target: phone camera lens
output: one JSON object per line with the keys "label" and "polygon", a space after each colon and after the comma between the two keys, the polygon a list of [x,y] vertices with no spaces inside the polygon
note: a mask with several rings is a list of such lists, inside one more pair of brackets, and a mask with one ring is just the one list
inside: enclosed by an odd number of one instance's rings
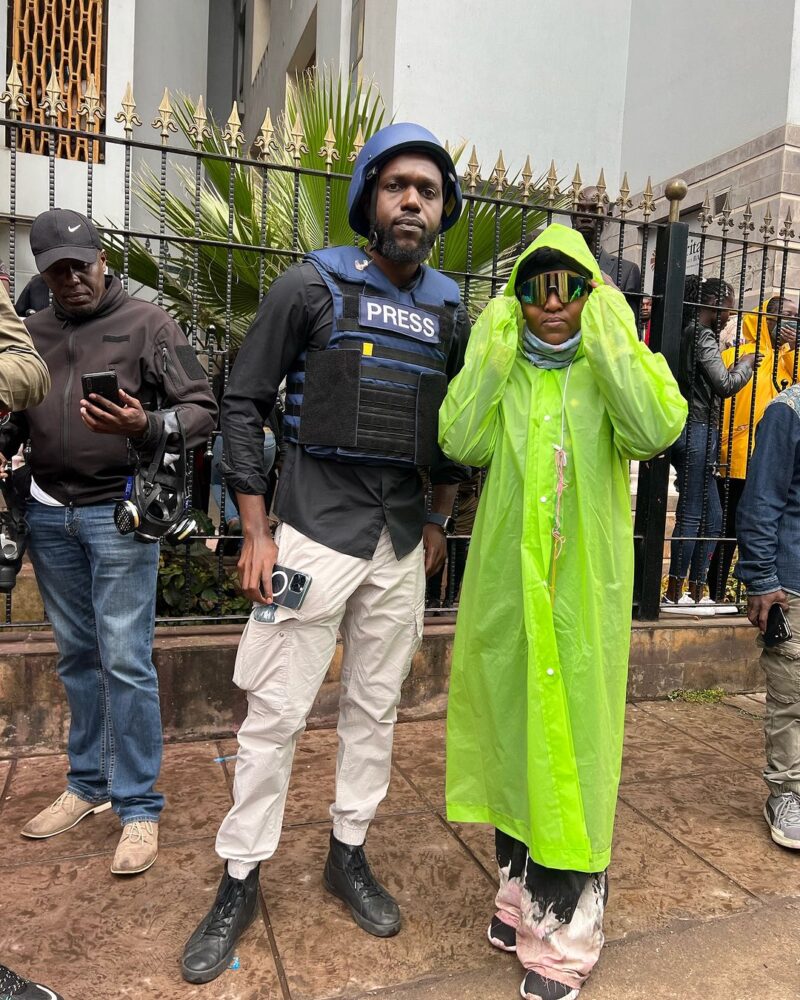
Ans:
{"label": "phone camera lens", "polygon": [[302,593],[307,578],[302,574],[294,574],[290,583],[290,591],[297,594]]}

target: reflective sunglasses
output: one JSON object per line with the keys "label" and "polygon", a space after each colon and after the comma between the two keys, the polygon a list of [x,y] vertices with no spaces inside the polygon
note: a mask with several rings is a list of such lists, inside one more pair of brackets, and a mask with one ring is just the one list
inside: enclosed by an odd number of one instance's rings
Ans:
{"label": "reflective sunglasses", "polygon": [[543,307],[553,289],[564,305],[577,300],[591,291],[588,278],[566,271],[555,271],[543,273],[528,279],[521,284],[518,289],[518,297],[522,303]]}

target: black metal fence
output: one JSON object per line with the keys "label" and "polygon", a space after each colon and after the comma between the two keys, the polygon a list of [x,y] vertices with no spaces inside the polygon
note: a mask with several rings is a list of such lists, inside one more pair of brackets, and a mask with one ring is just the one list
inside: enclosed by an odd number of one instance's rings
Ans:
{"label": "black metal fence", "polygon": [[[13,293],[19,294],[20,247],[34,212],[20,210],[20,203],[42,210],[55,205],[82,210],[94,218],[106,242],[109,260],[131,294],[146,296],[176,315],[220,395],[224,390],[236,348],[271,280],[309,249],[353,239],[344,210],[349,174],[333,165],[351,162],[365,141],[360,122],[353,118],[329,122],[321,142],[315,142],[298,117],[273,128],[268,118],[248,148],[235,114],[224,129],[209,126],[201,102],[173,110],[166,94],[153,125],[161,137],[157,144],[137,138],[141,123],[129,90],[118,117],[124,136],[99,135],[96,115],[87,113],[87,128],[73,135],[98,141],[104,163],[68,164],[55,158],[55,137],[68,131],[55,125],[24,125],[50,136],[46,183],[31,191],[30,155],[17,153],[19,96],[6,92],[7,117],[0,120],[6,130],[10,178],[6,249]],[[537,230],[555,220],[583,227],[604,269],[622,287],[653,350],[663,350],[675,372],[680,369],[684,277],[688,267],[689,225],[655,220],[656,203],[649,185],[635,206],[625,179],[617,199],[609,198],[603,176],[583,195],[579,171],[562,192],[555,166],[536,180],[529,165],[511,182],[501,156],[485,181],[473,149],[464,173],[465,210],[458,226],[437,242],[431,260],[460,284],[464,301],[473,316],[503,287],[517,254]],[[218,470],[219,430],[190,461],[189,494],[205,528],[186,548],[162,551],[158,621],[183,624],[243,620],[249,610],[237,589],[235,515]],[[792,270],[791,223],[787,220],[776,240],[768,218],[755,241],[749,208],[737,233],[727,206],[715,233],[710,214],[704,211],[697,234],[699,276],[735,274],[737,301],[731,310],[738,336],[751,309],[745,285],[756,281],[759,301],[776,291],[783,296]],[[637,565],[634,613],[643,619],[659,616],[669,501],[669,457],[660,456],[639,468],[635,523]],[[478,472],[460,491],[456,509],[457,535],[448,540],[448,564],[442,577],[428,586],[430,612],[449,613],[455,608],[482,477]],[[704,462],[707,469],[698,530],[675,539],[689,545],[705,537],[713,491],[719,489],[726,518],[735,504],[736,491],[723,435],[707,434]],[[742,411],[717,405],[721,427],[738,428]],[[20,621],[9,599],[5,622],[16,627],[40,624]],[[746,419],[749,438],[759,415],[752,405]],[[683,192],[679,185],[667,190],[676,210]],[[97,211],[99,184],[103,186],[105,217]],[[744,349],[736,336],[733,355]]]}

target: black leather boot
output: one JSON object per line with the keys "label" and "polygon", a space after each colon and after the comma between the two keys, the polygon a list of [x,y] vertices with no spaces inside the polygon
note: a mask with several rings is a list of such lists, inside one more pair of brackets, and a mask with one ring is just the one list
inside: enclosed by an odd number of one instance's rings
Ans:
{"label": "black leather boot", "polygon": [[363,846],[354,847],[341,843],[331,833],[329,853],[324,872],[324,883],[327,889],[346,904],[357,924],[369,933],[379,937],[391,937],[399,932],[401,924],[400,910],[396,902],[374,877],[366,858]]}
{"label": "black leather boot", "polygon": [[215,979],[228,967],[239,938],[256,917],[258,902],[258,867],[250,873],[244,881],[231,878],[228,874],[226,866],[214,904],[185,945],[181,964],[183,978],[190,983],[206,983]]}

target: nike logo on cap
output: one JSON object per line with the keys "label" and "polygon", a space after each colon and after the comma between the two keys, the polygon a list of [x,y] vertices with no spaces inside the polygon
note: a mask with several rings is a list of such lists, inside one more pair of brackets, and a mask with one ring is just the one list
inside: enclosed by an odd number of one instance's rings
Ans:
{"label": "nike logo on cap", "polygon": [[80,227],[80,223],[73,227],[67,226],[68,232],[73,233],[77,231]]}

